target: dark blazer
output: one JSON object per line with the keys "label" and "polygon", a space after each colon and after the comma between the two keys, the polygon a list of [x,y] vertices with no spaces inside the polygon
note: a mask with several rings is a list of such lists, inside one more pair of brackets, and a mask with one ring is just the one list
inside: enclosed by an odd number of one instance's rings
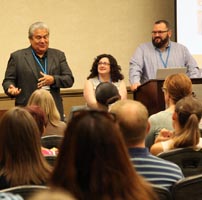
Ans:
{"label": "dark blazer", "polygon": [[[21,93],[15,97],[15,105],[26,106],[27,103],[30,96],[37,88],[38,79],[41,77],[39,73],[40,69],[33,56],[31,47],[25,49],[19,50],[11,54],[10,56],[2,85],[4,89],[5,93],[11,97],[13,97],[7,92],[10,85],[12,84],[16,87],[22,89]],[[48,74],[53,76],[55,80],[54,84],[50,86],[50,91],[55,101],[57,107],[60,113],[62,120],[63,118],[63,112],[64,114],[63,108],[62,99],[60,95],[60,88],[68,88],[72,86],[74,82],[74,78],[66,60],[65,54],[60,50],[48,48],[47,53],[47,68]]]}

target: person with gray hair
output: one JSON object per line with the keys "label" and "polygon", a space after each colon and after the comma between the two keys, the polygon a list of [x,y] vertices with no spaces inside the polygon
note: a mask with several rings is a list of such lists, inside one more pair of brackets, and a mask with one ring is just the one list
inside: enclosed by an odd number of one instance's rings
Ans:
{"label": "person with gray hair", "polygon": [[29,41],[31,45],[27,48],[16,51],[10,55],[10,56],[2,85],[6,94],[11,97],[15,99],[15,105],[18,106],[26,106],[26,105],[31,94],[37,89],[43,88],[49,91],[52,95],[54,99],[62,121],[64,113],[63,108],[62,99],[60,95],[60,88],[67,88],[72,87],[74,82],[74,78],[71,70],[67,62],[65,54],[61,51],[57,49],[49,48],[49,38],[50,32],[48,26],[43,22],[37,22],[32,24],[29,28],[28,35]]}

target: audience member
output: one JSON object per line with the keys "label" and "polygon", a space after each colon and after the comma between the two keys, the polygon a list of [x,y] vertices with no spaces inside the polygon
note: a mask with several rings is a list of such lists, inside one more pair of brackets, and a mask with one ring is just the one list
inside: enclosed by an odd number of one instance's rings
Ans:
{"label": "audience member", "polygon": [[[47,125],[47,121],[45,115],[45,114],[42,109],[38,106],[34,105],[30,105],[32,106],[28,106],[24,108],[32,115],[36,122],[38,126],[40,134],[40,137],[42,137],[42,136],[45,131]],[[43,155],[46,156],[53,155],[57,155],[58,153],[58,149],[55,147],[54,147],[50,149],[46,148],[42,146],[41,149]]]}
{"label": "audience member", "polygon": [[121,98],[118,90],[116,86],[113,84],[109,82],[101,82],[96,88],[95,92],[95,96],[97,101],[100,105],[101,106],[103,106],[103,109],[107,111],[109,106]]}
{"label": "audience member", "polygon": [[102,54],[98,56],[97,56],[92,65],[92,67],[90,71],[91,72],[89,76],[88,76],[84,86],[84,97],[88,106],[91,108],[95,109],[99,109],[100,104],[97,101],[95,95],[95,90],[98,85],[102,82],[110,82],[116,86],[122,99],[126,99],[127,98],[127,94],[126,85],[124,81],[124,77],[121,73],[121,68],[118,64],[116,60],[112,55],[106,54]]}
{"label": "audience member", "polygon": [[68,124],[55,168],[51,180],[52,187],[61,188],[70,192],[79,200],[89,200],[87,199],[96,200],[98,199],[103,200],[107,199],[110,200],[117,200],[121,199],[128,200],[138,200],[140,199],[145,200],[156,199],[154,194],[150,185],[141,178],[132,167],[123,139],[114,115],[103,111],[87,110],[82,110],[74,113],[71,120]]}
{"label": "audience member", "polygon": [[132,91],[136,90],[139,85],[142,84],[150,79],[155,79],[156,75],[157,69],[162,68],[179,67],[179,66],[187,68],[187,75],[191,78],[197,78],[201,77],[199,69],[196,62],[186,47],[181,44],[174,42],[170,40],[172,32],[170,25],[166,20],[159,20],[154,23],[152,34],[152,42],[145,43],[140,45],[136,50],[130,61],[129,77],[131,85],[131,89]]}
{"label": "audience member", "polygon": [[147,148],[145,148],[145,138],[148,133],[150,126],[148,119],[148,111],[145,106],[141,103],[137,101],[131,100],[123,100],[115,102],[110,108],[110,112],[115,113],[128,149],[131,160],[137,172],[153,184],[167,189],[171,189],[172,185],[176,183],[179,180],[184,177],[181,170],[178,166],[173,163],[169,162],[157,157],[150,154]]}
{"label": "audience member", "polygon": [[66,60],[65,54],[59,50],[55,49],[49,48],[49,28],[45,23],[41,22],[36,22],[29,27],[28,36],[31,45],[27,48],[12,53],[8,62],[7,68],[5,73],[5,77],[2,84],[4,89],[5,93],[11,97],[15,97],[15,105],[22,106],[26,106],[29,98],[33,91],[34,91],[38,88],[44,88],[50,91],[55,101],[58,110],[61,116],[61,120],[63,120],[63,108],[62,99],[60,95],[60,88],[68,88],[72,86],[74,82],[74,78]]}
{"label": "audience member", "polygon": [[202,114],[202,103],[194,97],[189,96],[180,100],[176,103],[175,110],[172,117],[173,121],[173,125],[174,131],[165,130],[159,134],[161,135],[157,136],[159,137],[158,142],[151,146],[151,153],[155,155],[172,149],[179,148],[191,147],[194,148],[202,148],[202,138],[200,138],[199,122],[200,122]]}
{"label": "audience member", "polygon": [[8,188],[14,186],[33,184],[40,185],[46,184],[47,180],[50,176],[51,168],[44,158],[41,152],[41,147],[40,136],[38,128],[36,123],[30,113],[23,108],[18,107],[14,107],[6,112],[1,119],[0,124],[0,165],[1,163],[0,172],[0,189]]}
{"label": "audience member", "polygon": [[54,100],[50,93],[46,90],[42,89],[36,89],[31,95],[28,101],[28,106],[32,105],[36,105],[40,106],[45,113],[47,120],[47,124],[45,132],[43,135],[43,136],[48,135],[64,135],[64,131],[66,127],[66,123],[60,120],[60,116],[55,104]]}
{"label": "audience member", "polygon": [[180,73],[179,74],[175,74],[167,76],[163,84],[162,91],[163,89],[165,103],[166,105],[166,109],[150,116],[149,119],[151,127],[149,133],[146,138],[146,146],[150,149],[151,145],[153,145],[156,137],[162,129],[164,129],[173,130],[172,123],[172,115],[175,109],[175,105],[177,101],[184,97],[188,96],[192,94],[192,83],[190,79],[186,74]]}

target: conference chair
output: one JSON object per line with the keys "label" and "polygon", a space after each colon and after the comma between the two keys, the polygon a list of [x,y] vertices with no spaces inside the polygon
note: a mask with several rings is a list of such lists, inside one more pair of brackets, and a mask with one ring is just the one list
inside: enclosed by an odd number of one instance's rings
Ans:
{"label": "conference chair", "polygon": [[54,166],[56,161],[57,157],[56,155],[47,155],[49,156],[44,156],[44,157],[48,163],[52,166]]}
{"label": "conference chair", "polygon": [[154,192],[156,193],[159,200],[172,200],[172,195],[170,191],[165,188],[158,186],[153,185]]}
{"label": "conference chair", "polygon": [[26,200],[35,193],[41,191],[48,190],[49,188],[50,187],[39,185],[22,185],[20,186],[12,187],[5,189],[0,190],[0,194],[2,192],[7,193],[7,192],[9,193],[18,194],[23,197],[24,200]]}
{"label": "conference chair", "polygon": [[71,107],[67,121],[68,123],[69,119],[70,121],[72,117],[74,112],[81,110],[86,110],[90,109],[86,106],[88,105],[76,105]]}
{"label": "conference chair", "polygon": [[59,148],[63,139],[63,136],[59,135],[48,135],[46,136],[42,136],[41,139],[41,143],[43,147],[50,149],[54,147]]}
{"label": "conference chair", "polygon": [[172,193],[173,197],[173,200],[201,200],[202,198],[202,174],[201,174],[199,175],[198,175],[187,177],[177,182],[173,187]]}
{"label": "conference chair", "polygon": [[181,169],[185,177],[195,175],[202,173],[202,149],[184,148],[177,148],[179,149],[174,149],[169,151],[158,154],[157,156],[164,159],[172,162],[178,165]]}

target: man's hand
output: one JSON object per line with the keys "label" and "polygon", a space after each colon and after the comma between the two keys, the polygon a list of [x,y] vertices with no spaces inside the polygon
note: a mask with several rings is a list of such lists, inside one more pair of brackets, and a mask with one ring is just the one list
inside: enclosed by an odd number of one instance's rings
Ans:
{"label": "man's hand", "polygon": [[131,85],[130,89],[131,87],[131,91],[134,91],[138,89],[136,88],[142,84],[139,83],[133,83],[135,84]]}
{"label": "man's hand", "polygon": [[11,95],[13,96],[17,96],[19,93],[20,95],[21,89],[17,88],[13,85],[11,84],[9,87],[7,92]]}
{"label": "man's hand", "polygon": [[53,84],[54,82],[54,77],[50,75],[45,74],[41,72],[39,73],[43,76],[42,77],[38,79],[38,82],[37,87],[40,88],[44,86],[48,86]]}

